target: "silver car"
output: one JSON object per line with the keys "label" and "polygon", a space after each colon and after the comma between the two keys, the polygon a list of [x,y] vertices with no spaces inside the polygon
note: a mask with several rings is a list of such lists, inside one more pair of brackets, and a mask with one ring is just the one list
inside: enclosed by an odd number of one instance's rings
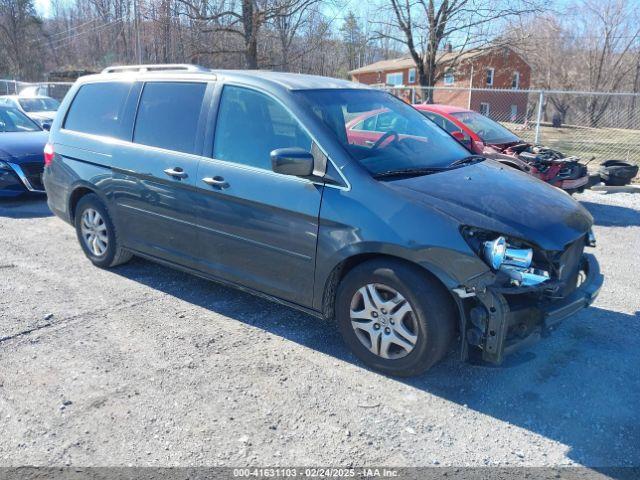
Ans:
{"label": "silver car", "polygon": [[33,96],[8,95],[0,97],[0,105],[9,106],[20,110],[37,123],[43,128],[48,129],[52,123],[60,104],[56,99],[46,96]]}

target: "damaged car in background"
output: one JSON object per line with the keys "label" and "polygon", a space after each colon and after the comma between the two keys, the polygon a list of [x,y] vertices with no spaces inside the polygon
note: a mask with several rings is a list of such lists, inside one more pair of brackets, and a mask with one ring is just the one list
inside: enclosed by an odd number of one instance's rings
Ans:
{"label": "damaged car in background", "polygon": [[413,106],[449,133],[473,152],[495,160],[505,165],[528,173],[541,180],[570,193],[580,192],[589,187],[590,180],[586,164],[581,163],[580,158],[573,156],[565,156],[562,152],[543,146],[530,144],[497,122],[477,112],[453,106],[434,104],[419,104]]}

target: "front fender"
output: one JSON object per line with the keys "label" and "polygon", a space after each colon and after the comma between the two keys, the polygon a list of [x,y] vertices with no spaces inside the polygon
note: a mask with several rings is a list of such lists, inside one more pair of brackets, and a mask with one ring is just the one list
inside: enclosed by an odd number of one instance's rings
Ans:
{"label": "front fender", "polygon": [[331,283],[335,281],[336,274],[348,260],[360,257],[364,258],[383,256],[400,259],[417,265],[434,275],[449,290],[471,283],[471,279],[481,277],[490,270],[477,256],[465,254],[455,250],[438,247],[431,247],[409,248],[398,245],[379,242],[360,242],[347,245],[335,252],[328,258],[317,264],[316,269],[313,309],[322,310],[326,292],[331,289]]}

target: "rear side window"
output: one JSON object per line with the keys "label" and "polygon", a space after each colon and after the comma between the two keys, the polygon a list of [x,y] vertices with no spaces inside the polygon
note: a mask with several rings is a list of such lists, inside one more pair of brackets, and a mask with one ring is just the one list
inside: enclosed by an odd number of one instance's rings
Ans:
{"label": "rear side window", "polygon": [[311,139],[298,122],[282,105],[268,96],[253,90],[234,86],[224,86],[216,126],[213,154],[214,158],[271,170],[270,152],[276,148],[298,147],[311,151]]}
{"label": "rear side window", "polygon": [[207,85],[203,83],[166,82],[152,83],[145,83],[139,105],[134,133],[133,141],[137,143],[187,153],[196,153],[196,138],[199,118]]}
{"label": "rear side window", "polygon": [[123,123],[126,101],[132,84],[125,82],[109,82],[83,85],[75,96],[65,119],[64,128],[70,130],[85,133],[118,138],[125,138],[129,135],[124,132]]}

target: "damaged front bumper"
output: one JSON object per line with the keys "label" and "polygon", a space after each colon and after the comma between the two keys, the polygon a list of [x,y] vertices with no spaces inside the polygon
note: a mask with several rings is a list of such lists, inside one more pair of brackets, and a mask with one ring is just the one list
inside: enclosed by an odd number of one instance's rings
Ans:
{"label": "damaged front bumper", "polygon": [[510,294],[489,285],[469,293],[456,289],[461,317],[462,356],[465,361],[472,355],[485,361],[498,364],[502,362],[505,355],[536,342],[561,321],[593,303],[600,291],[603,280],[596,258],[590,254],[582,254],[580,269],[581,283],[573,292],[562,298],[556,297],[546,292],[544,283],[538,290],[530,290],[525,294]]}

